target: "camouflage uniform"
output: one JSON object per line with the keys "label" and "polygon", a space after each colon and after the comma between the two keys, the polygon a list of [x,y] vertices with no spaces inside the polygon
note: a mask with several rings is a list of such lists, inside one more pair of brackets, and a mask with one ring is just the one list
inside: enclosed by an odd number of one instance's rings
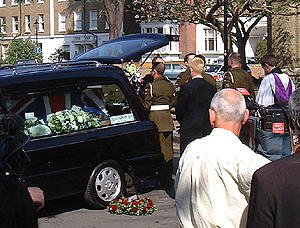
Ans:
{"label": "camouflage uniform", "polygon": [[250,94],[253,98],[255,98],[254,85],[252,78],[246,71],[241,68],[234,68],[230,71],[227,71],[224,75],[222,88],[234,88],[232,89],[239,88],[243,88],[247,89]]}
{"label": "camouflage uniform", "polygon": [[160,78],[155,78],[153,82],[147,84],[145,88],[144,94],[144,98],[142,102],[144,106],[147,110],[150,110],[149,119],[153,121],[157,125],[160,139],[160,143],[162,152],[166,163],[163,168],[161,173],[160,180],[160,184],[164,187],[169,185],[172,177],[173,150],[173,136],[172,132],[174,128],[173,120],[171,115],[170,110],[175,104],[175,91],[174,86],[169,80],[164,77],[158,77]]}

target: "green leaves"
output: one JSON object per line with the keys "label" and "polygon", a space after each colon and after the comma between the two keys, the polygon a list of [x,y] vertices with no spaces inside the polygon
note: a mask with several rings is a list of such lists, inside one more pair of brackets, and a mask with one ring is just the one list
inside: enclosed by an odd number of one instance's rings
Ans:
{"label": "green leaves", "polygon": [[7,58],[3,61],[8,64],[12,64],[18,59],[32,59],[36,58],[38,59],[42,59],[42,53],[38,54],[35,53],[35,44],[30,38],[24,39],[18,38],[20,39],[14,39],[11,44],[7,52]]}
{"label": "green leaves", "polygon": [[92,128],[98,127],[102,125],[101,122],[103,118],[101,115],[94,115],[88,112],[83,111],[80,107],[73,106],[71,110],[67,110],[59,111],[55,113],[50,115],[46,123],[41,119],[39,120],[35,117],[25,120],[25,133],[32,137],[36,137],[54,134],[60,134],[65,133],[82,130]]}

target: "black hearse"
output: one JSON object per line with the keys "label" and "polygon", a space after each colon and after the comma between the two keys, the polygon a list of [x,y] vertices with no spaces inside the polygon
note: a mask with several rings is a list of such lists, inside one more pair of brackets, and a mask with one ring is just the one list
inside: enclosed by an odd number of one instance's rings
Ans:
{"label": "black hearse", "polygon": [[154,123],[149,120],[132,86],[121,68],[111,64],[119,64],[133,60],[148,52],[166,45],[170,42],[165,36],[156,34],[136,34],[122,37],[107,42],[67,63],[40,65],[32,68],[12,69],[0,71],[0,87],[4,93],[6,105],[9,111],[19,114],[25,121],[25,132],[30,138],[23,148],[30,159],[30,163],[22,175],[30,186],[39,186],[45,193],[46,199],[53,199],[83,192],[88,203],[96,208],[108,205],[110,201],[118,197],[123,192],[125,185],[125,173],[129,176],[155,176],[160,169],[163,159],[158,139],[157,129]]}

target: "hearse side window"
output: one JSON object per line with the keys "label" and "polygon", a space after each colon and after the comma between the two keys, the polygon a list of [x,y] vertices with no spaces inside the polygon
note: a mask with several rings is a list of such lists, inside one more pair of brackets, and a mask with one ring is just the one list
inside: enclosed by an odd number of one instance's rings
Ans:
{"label": "hearse side window", "polygon": [[77,89],[56,90],[42,93],[34,93],[11,97],[7,97],[6,103],[9,110],[18,114],[25,119],[25,133],[33,137],[38,137],[48,135],[54,135],[61,134],[100,127],[105,126],[119,124],[136,120],[133,113],[122,91],[118,85],[114,84],[97,85],[81,87]]}

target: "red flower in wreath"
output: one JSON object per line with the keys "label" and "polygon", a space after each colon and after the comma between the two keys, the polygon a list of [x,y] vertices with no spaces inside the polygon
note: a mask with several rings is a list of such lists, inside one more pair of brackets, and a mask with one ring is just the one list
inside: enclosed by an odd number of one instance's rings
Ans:
{"label": "red flower in wreath", "polygon": [[132,211],[133,209],[133,212],[137,212],[138,208],[137,207],[133,207]]}
{"label": "red flower in wreath", "polygon": [[123,204],[127,205],[128,203],[128,201],[125,197],[122,201]]}
{"label": "red flower in wreath", "polygon": [[133,201],[133,205],[138,205],[139,204],[138,201]]}
{"label": "red flower in wreath", "polygon": [[143,211],[146,211],[147,209],[144,205],[143,207]]}
{"label": "red flower in wreath", "polygon": [[154,202],[150,201],[148,203],[148,208],[149,208],[153,207],[153,203]]}
{"label": "red flower in wreath", "polygon": [[117,205],[110,205],[110,208],[113,210],[111,211],[116,211],[117,209]]}

